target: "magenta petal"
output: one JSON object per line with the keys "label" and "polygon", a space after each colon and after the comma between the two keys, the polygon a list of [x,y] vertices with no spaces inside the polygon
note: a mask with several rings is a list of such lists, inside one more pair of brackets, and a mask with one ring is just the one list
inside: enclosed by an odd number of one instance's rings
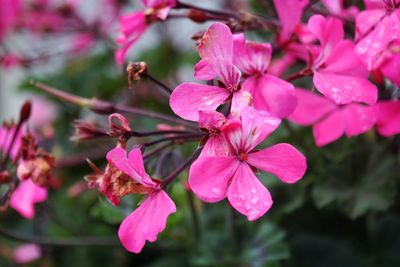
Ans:
{"label": "magenta petal", "polygon": [[108,152],[106,157],[109,163],[111,164],[121,171],[128,175],[134,180],[145,186],[152,188],[157,188],[157,185],[150,177],[146,172],[144,168],[143,158],[141,152],[139,148],[133,148],[127,158],[126,151],[122,148],[118,147],[113,149]]}
{"label": "magenta petal", "polygon": [[284,42],[290,38],[296,27],[300,22],[301,17],[303,9],[300,0],[273,0],[275,8],[278,14],[279,19],[281,23],[281,31],[280,36],[281,42]]}
{"label": "magenta petal", "polygon": [[220,129],[226,122],[227,121],[225,117],[222,113],[212,110],[202,110],[200,111],[199,112],[199,118],[198,123],[200,128],[206,129],[209,130]]}
{"label": "magenta petal", "polygon": [[205,61],[222,80],[228,88],[236,87],[239,82],[240,76],[240,72],[233,64],[233,37],[231,32],[228,26],[222,23],[216,23],[212,24],[202,38],[198,49],[200,57]]}
{"label": "magenta petal", "polygon": [[362,102],[368,104],[374,104],[377,100],[378,94],[376,86],[366,79],[350,76],[339,75],[330,73],[322,72],[315,72],[314,74],[313,81],[315,86],[324,96],[338,104],[347,104],[353,102]]}
{"label": "magenta petal", "polygon": [[267,172],[275,175],[281,180],[286,183],[294,183],[304,176],[307,166],[306,159],[303,154],[298,151],[297,149],[290,145],[285,143],[281,143],[250,154],[248,156],[248,163],[253,166]]}
{"label": "magenta petal", "polygon": [[187,120],[198,121],[199,111],[204,110],[216,110],[218,106],[222,104],[230,95],[229,91],[223,88],[219,87],[193,83],[184,83],[175,88],[170,97],[170,105],[175,114]]}
{"label": "magenta petal", "polygon": [[308,126],[313,124],[331,112],[337,109],[337,105],[322,96],[306,90],[302,89],[296,89],[296,93],[298,101],[297,107],[294,111],[288,118],[290,120],[300,125]]}
{"label": "magenta petal", "polygon": [[195,70],[194,77],[198,80],[212,80],[216,78],[217,74],[208,62],[204,60],[200,60],[195,66]]}
{"label": "magenta petal", "polygon": [[157,239],[158,234],[165,229],[168,216],[176,211],[176,206],[169,196],[162,190],[154,193],[150,193],[137,209],[122,221],[118,233],[121,242],[125,249],[131,252],[140,253],[146,241],[153,242]]}
{"label": "magenta petal", "polygon": [[35,215],[35,211],[34,204],[42,202],[46,200],[48,195],[47,190],[34,184],[30,179],[23,181],[21,181],[17,188],[11,196],[10,201],[10,206],[14,209],[24,217],[28,219],[33,219]]}
{"label": "magenta petal", "polygon": [[343,112],[339,110],[330,115],[325,119],[318,123],[314,125],[313,129],[313,133],[316,145],[320,147],[328,144],[337,140],[344,134],[346,125],[346,119]]}
{"label": "magenta petal", "polygon": [[290,83],[271,75],[266,74],[256,77],[251,77],[247,78],[243,84],[243,89],[248,91],[253,92],[254,99],[253,102],[255,108],[259,110],[264,110],[269,112],[273,116],[280,118],[284,118],[291,114],[294,110],[297,104],[297,98],[295,92],[294,86]]}
{"label": "magenta petal", "polygon": [[373,28],[376,24],[380,22],[383,17],[385,16],[386,12],[384,9],[374,9],[370,10],[365,10],[359,13],[356,18],[355,25],[356,23],[356,38],[358,39],[357,37],[364,37],[365,34]]}
{"label": "magenta petal", "polygon": [[391,136],[396,134],[400,134],[400,101],[382,101],[378,103],[379,114],[378,114],[377,129],[379,133],[384,136]]}
{"label": "magenta petal", "polygon": [[377,110],[376,106],[366,106],[358,104],[350,104],[344,108],[343,112],[345,112],[346,122],[346,127],[345,132],[348,137],[355,136],[366,132],[371,129],[374,125],[376,121],[377,117]]}
{"label": "magenta petal", "polygon": [[258,179],[254,174],[252,170],[247,163],[241,163],[238,168],[233,178],[228,190],[228,199],[230,203],[237,211],[246,216],[249,221],[253,221],[256,220],[265,214],[271,207],[273,202],[271,196],[269,192],[266,188]]}
{"label": "magenta petal", "polygon": [[190,187],[196,195],[197,197],[206,202],[217,202],[225,198],[229,181],[231,180],[237,168],[239,162],[234,156],[216,156],[212,157],[201,157],[192,164],[189,174],[189,181]]}
{"label": "magenta petal", "polygon": [[250,41],[246,41],[243,34],[235,34],[234,37],[234,53],[233,62],[238,68],[244,72],[249,75],[260,73],[264,73],[267,69],[271,60],[272,48],[269,43],[258,43]]}
{"label": "magenta petal", "polygon": [[400,53],[396,53],[398,54],[393,55],[390,59],[386,60],[384,64],[381,66],[381,70],[385,77],[386,77],[398,86],[400,87]]}
{"label": "magenta petal", "polygon": [[36,244],[22,244],[15,248],[13,252],[13,257],[16,263],[21,264],[27,264],[38,259],[42,257],[42,251],[40,246]]}

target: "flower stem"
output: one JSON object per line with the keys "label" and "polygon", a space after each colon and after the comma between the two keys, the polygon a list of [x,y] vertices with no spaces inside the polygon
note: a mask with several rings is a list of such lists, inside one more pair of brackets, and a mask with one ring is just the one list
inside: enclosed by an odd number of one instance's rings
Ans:
{"label": "flower stem", "polygon": [[187,191],[186,194],[187,194],[190,210],[191,216],[192,218],[193,228],[196,240],[199,240],[201,237],[201,231],[199,219],[197,211],[195,205],[195,200],[191,191]]}
{"label": "flower stem", "polygon": [[145,77],[151,81],[156,84],[162,89],[169,95],[173,92],[173,90],[165,84],[152,76],[149,74],[148,73],[144,74]]}

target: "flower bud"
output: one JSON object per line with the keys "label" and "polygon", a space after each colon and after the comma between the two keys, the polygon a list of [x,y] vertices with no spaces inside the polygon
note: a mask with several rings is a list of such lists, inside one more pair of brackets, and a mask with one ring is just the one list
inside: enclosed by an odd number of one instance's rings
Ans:
{"label": "flower bud", "polygon": [[124,116],[118,113],[114,113],[109,116],[109,126],[111,131],[108,134],[114,137],[126,136],[130,135],[132,131],[130,127],[129,122]]}
{"label": "flower bud", "polygon": [[75,134],[71,137],[70,138],[71,141],[78,142],[82,141],[89,140],[105,136],[107,136],[107,133],[99,128],[99,126],[96,122],[79,120],[75,120],[73,124],[73,126],[75,129]]}

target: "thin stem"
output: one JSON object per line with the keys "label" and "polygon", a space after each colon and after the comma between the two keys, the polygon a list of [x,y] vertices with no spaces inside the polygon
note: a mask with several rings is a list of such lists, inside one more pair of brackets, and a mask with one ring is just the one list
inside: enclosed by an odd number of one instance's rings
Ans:
{"label": "thin stem", "polygon": [[189,134],[187,135],[179,135],[168,137],[163,138],[143,144],[146,147],[150,146],[167,141],[178,140],[183,140],[187,141],[192,140],[198,140],[204,135],[202,134]]}
{"label": "thin stem", "polygon": [[241,19],[239,15],[234,13],[222,11],[217,11],[199,7],[187,3],[183,3],[179,1],[177,1],[177,5],[175,7],[176,9],[183,8],[192,9],[215,15],[220,16],[222,16],[228,19],[229,18],[233,18],[239,20]]}
{"label": "thin stem", "polygon": [[21,128],[23,121],[20,120],[15,129],[15,131],[13,134],[11,141],[5,154],[0,167],[0,171],[6,170],[5,169],[6,167],[10,158],[10,154],[16,139],[19,132]]}
{"label": "thin stem", "polygon": [[300,71],[295,73],[286,78],[285,80],[289,82],[302,78],[308,76],[312,75],[306,72],[308,71],[302,70]]}
{"label": "thin stem", "polygon": [[146,73],[144,76],[154,83],[156,84],[162,89],[169,95],[173,92],[173,90],[165,84],[152,76],[150,74]]}
{"label": "thin stem", "polygon": [[192,192],[188,191],[185,193],[187,194],[190,210],[191,216],[192,218],[193,228],[195,235],[196,239],[199,240],[201,236],[201,230],[198,215],[195,205],[194,198]]}
{"label": "thin stem", "polygon": [[139,115],[145,116],[151,118],[170,122],[176,124],[185,126],[197,130],[197,127],[192,123],[182,120],[182,119],[173,117],[159,113],[138,108],[126,106],[121,104],[116,104],[111,102],[95,99],[96,98],[90,99],[81,97],[68,93],[62,91],[53,87],[37,82],[31,81],[32,84],[38,88],[52,95],[61,99],[77,105],[91,109],[94,112],[101,114],[110,114],[114,112],[121,112]]}
{"label": "thin stem", "polygon": [[145,137],[161,135],[174,134],[189,134],[198,133],[198,132],[179,130],[160,130],[158,131],[141,132],[131,131],[129,134],[134,137]]}
{"label": "thin stem", "polygon": [[166,186],[176,178],[177,178],[179,174],[185,170],[198,156],[200,153],[202,149],[203,148],[198,148],[187,160],[183,162],[171,173],[163,180],[163,183],[164,187]]}
{"label": "thin stem", "polygon": [[173,145],[175,143],[171,141],[171,142],[164,144],[144,154],[143,159],[146,160],[150,159],[153,156],[159,153],[165,149]]}
{"label": "thin stem", "polygon": [[72,238],[64,239],[51,239],[46,237],[38,236],[29,236],[13,232],[0,226],[0,234],[6,238],[16,241],[26,243],[33,243],[41,245],[58,246],[119,246],[119,242],[114,239],[99,238],[91,237]]}

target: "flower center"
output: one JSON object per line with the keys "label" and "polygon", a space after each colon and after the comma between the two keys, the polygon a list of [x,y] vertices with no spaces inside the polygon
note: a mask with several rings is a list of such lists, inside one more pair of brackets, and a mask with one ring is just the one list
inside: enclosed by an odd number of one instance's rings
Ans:
{"label": "flower center", "polygon": [[241,161],[247,161],[248,158],[247,153],[243,152],[240,152],[238,156],[238,159]]}

